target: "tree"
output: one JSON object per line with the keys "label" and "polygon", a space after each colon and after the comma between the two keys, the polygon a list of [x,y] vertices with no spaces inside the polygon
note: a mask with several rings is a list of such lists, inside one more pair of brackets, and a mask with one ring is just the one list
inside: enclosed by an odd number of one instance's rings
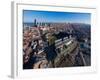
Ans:
{"label": "tree", "polygon": [[51,45],[55,44],[56,37],[54,36],[49,36],[48,39],[49,45]]}

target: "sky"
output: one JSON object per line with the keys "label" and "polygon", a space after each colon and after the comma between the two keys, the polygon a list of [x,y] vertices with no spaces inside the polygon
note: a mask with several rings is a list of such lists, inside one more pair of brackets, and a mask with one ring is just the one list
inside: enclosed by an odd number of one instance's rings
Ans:
{"label": "sky", "polygon": [[41,11],[27,10],[23,10],[23,20],[24,24],[26,21],[27,23],[30,22],[30,23],[35,21],[33,20],[36,19],[38,23],[39,22],[62,22],[66,23],[64,22],[69,23],[67,22],[72,23],[83,23],[90,24],[91,22],[91,14],[89,13],[81,13],[77,12],[79,13],[73,12],[60,12],[46,11]]}

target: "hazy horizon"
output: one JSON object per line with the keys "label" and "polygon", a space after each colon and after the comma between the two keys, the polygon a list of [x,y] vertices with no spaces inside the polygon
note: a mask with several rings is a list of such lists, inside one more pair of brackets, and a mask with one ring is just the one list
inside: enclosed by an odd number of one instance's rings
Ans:
{"label": "hazy horizon", "polygon": [[47,11],[42,11],[28,10],[23,10],[23,23],[33,23],[36,18],[37,22],[41,22],[54,23],[78,23],[91,24],[91,14],[89,13],[83,13],[69,12],[61,12]]}

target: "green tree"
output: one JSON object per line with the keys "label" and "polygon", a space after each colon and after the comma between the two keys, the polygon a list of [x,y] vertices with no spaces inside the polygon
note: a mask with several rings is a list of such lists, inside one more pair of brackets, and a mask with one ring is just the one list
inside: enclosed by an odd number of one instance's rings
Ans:
{"label": "green tree", "polygon": [[49,45],[51,45],[55,43],[56,37],[54,36],[49,36],[48,39]]}

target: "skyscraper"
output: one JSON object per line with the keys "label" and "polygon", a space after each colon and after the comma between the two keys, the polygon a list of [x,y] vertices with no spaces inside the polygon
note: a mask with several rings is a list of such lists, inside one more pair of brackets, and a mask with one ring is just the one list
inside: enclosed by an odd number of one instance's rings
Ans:
{"label": "skyscraper", "polygon": [[34,27],[37,27],[37,22],[35,18],[34,21]]}

